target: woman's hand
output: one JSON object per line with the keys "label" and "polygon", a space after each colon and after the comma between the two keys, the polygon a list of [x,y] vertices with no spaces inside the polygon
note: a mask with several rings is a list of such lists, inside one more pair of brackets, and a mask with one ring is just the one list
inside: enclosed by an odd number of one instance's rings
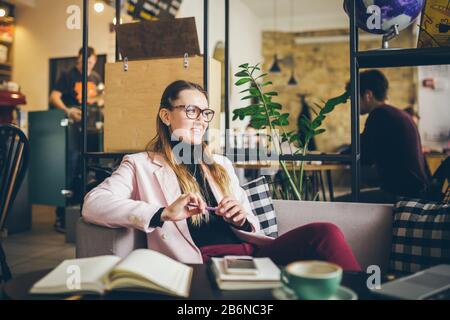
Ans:
{"label": "woman's hand", "polygon": [[238,201],[232,198],[228,197],[224,197],[218,205],[218,210],[217,208],[216,214],[223,217],[225,221],[233,225],[238,227],[242,227],[245,223],[247,218],[247,214],[244,209]]}
{"label": "woman's hand", "polygon": [[[200,196],[193,193],[188,193],[182,195],[174,202],[169,206],[164,209],[161,215],[161,220],[166,221],[180,221],[188,218],[194,215],[202,214],[206,209],[206,205],[203,200]],[[190,208],[186,205],[193,204],[199,206],[195,208]]]}

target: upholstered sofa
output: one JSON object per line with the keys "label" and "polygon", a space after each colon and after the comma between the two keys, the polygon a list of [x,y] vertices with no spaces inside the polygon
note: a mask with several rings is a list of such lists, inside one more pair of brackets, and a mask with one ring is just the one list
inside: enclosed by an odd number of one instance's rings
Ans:
{"label": "upholstered sofa", "polygon": [[[306,202],[275,200],[274,205],[278,221],[280,235],[296,227],[313,222],[332,222],[341,228],[356,257],[364,269],[371,265],[378,265],[383,270],[388,270],[392,235],[392,205],[350,203]],[[123,228],[111,229],[90,224],[80,218],[77,225],[76,236],[76,254],[78,258],[112,254],[123,257],[129,254],[134,249],[146,247],[146,235],[141,231]]]}

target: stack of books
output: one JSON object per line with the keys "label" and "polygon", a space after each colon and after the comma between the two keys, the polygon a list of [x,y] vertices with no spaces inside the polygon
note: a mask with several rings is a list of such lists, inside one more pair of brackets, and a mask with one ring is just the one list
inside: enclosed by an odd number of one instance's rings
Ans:
{"label": "stack of books", "polygon": [[230,274],[226,272],[224,265],[224,258],[212,258],[211,267],[215,277],[218,287],[222,290],[238,290],[267,289],[276,288],[281,286],[280,277],[280,269],[274,264],[270,258],[254,258],[254,261],[258,270],[256,274],[250,274],[246,275],[242,274]]}

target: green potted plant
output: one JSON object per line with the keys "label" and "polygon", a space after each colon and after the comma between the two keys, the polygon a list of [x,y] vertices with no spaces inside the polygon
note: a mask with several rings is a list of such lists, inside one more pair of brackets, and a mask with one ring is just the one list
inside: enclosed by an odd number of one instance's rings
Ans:
{"label": "green potted plant", "polygon": [[[275,148],[276,152],[280,155],[285,155],[282,148],[284,142],[288,143],[290,150],[290,154],[299,154],[306,155],[308,151],[308,147],[309,143],[313,137],[323,134],[326,130],[321,127],[328,114],[332,112],[337,105],[345,103],[349,99],[350,95],[346,92],[339,96],[330,99],[322,105],[314,104],[317,109],[311,108],[314,114],[313,118],[301,117],[300,122],[304,127],[304,132],[303,143],[295,131],[286,131],[289,124],[289,113],[283,113],[283,108],[281,104],[272,101],[273,97],[278,96],[278,93],[268,88],[274,83],[263,80],[268,74],[262,73],[259,65],[252,66],[247,63],[239,66],[240,71],[234,75],[238,78],[235,85],[239,87],[249,84],[249,88],[243,90],[239,93],[246,95],[240,99],[243,101],[251,101],[248,106],[234,110],[233,121],[238,119],[243,120],[247,117],[250,117],[250,125],[256,129],[264,129],[269,130],[268,138],[270,142]],[[305,189],[304,178],[304,161],[300,161],[298,166],[293,165],[290,171],[285,161],[279,160],[280,165],[287,181],[283,191],[287,194],[291,193],[296,200],[304,200],[304,193]],[[295,152],[292,149],[292,144],[296,144],[300,149]]]}

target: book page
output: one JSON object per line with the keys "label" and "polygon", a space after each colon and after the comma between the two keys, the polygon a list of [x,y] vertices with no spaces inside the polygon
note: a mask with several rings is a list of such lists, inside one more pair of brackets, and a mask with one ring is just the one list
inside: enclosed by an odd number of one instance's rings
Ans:
{"label": "book page", "polygon": [[67,293],[90,292],[102,293],[104,288],[103,279],[121,259],[116,256],[101,256],[97,257],[66,260],[59,265],[52,271],[34,285],[30,292],[35,293],[53,294],[60,293]]}
{"label": "book page", "polygon": [[[134,251],[114,268],[110,275],[111,282],[110,287],[114,288],[115,280],[122,288],[126,278],[136,276],[145,279],[149,284],[142,283],[142,286],[152,288],[161,288],[160,292],[170,292],[177,295],[188,297],[193,269],[185,265],[158,252],[146,249],[140,249]],[[137,281],[130,281],[130,284],[135,284]]]}

